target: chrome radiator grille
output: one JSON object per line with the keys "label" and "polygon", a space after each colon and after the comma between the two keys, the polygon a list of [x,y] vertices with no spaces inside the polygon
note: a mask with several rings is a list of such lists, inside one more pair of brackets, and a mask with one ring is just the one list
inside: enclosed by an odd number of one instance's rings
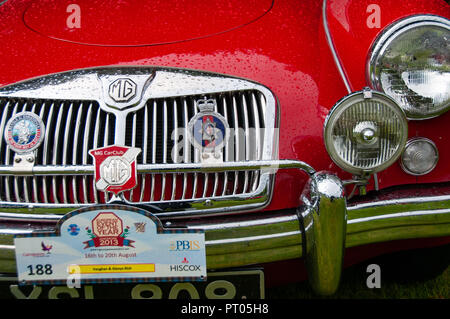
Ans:
{"label": "chrome radiator grille", "polygon": [[[216,103],[214,112],[225,118],[231,131],[230,137],[221,154],[223,162],[242,163],[248,161],[271,160],[273,152],[273,132],[265,132],[276,127],[275,99],[268,89],[249,81],[193,71],[125,67],[125,68],[87,69],[48,76],[10,86],[0,90],[0,132],[4,133],[7,121],[16,114],[25,111],[39,115],[45,126],[45,136],[42,143],[36,151],[33,171],[14,173],[13,167],[15,153],[11,151],[2,135],[0,142],[0,210],[26,212],[64,213],[71,209],[85,205],[108,202],[119,199],[123,202],[131,204],[148,204],[170,214],[175,211],[230,211],[244,205],[248,207],[260,207],[268,202],[270,195],[271,174],[256,170],[231,170],[220,172],[185,171],[173,172],[174,165],[201,163],[200,151],[193,147],[186,134],[189,121],[199,112],[195,103],[200,99],[214,99]],[[123,192],[119,198],[95,188],[93,159],[87,151],[111,145],[122,145],[139,148],[141,152],[137,158],[137,186],[132,190]],[[113,74],[134,74],[141,76],[154,73],[150,89],[143,89],[141,104],[125,111],[114,109],[104,104],[104,85],[99,87],[99,78]],[[157,167],[159,172],[151,172],[151,167]],[[171,166],[164,172],[165,165]],[[173,88],[178,88],[174,95]]]}
{"label": "chrome radiator grille", "polygon": [[[28,111],[37,114],[44,122],[46,128],[44,144],[37,150],[36,165],[92,165],[92,157],[88,155],[88,150],[114,144],[115,120],[114,115],[104,112],[95,101],[56,101],[1,99],[0,104],[1,131],[3,131],[7,119],[19,112]],[[200,161],[198,150],[191,146],[185,133],[188,121],[197,113],[194,102],[202,96],[183,97],[149,100],[143,109],[128,115],[126,123],[126,145],[142,148],[142,152],[136,161],[143,164],[186,163],[196,163]],[[147,202],[206,198],[249,193],[257,189],[259,178],[259,171],[211,173],[138,174],[138,188],[124,193],[125,198],[131,202]],[[243,91],[210,95],[206,97],[216,99],[218,103],[216,112],[222,115],[229,121],[233,139],[224,150],[223,157],[227,161],[261,160],[263,141],[260,135],[264,126],[265,99],[260,93],[252,91]],[[0,178],[0,200],[9,202],[82,204],[103,203],[110,199],[110,195],[94,190],[93,176],[20,176]],[[14,153],[9,150],[9,146],[2,139],[0,143],[1,151],[0,165],[9,165],[13,163]],[[181,155],[174,156],[173,150],[181,149]]]}

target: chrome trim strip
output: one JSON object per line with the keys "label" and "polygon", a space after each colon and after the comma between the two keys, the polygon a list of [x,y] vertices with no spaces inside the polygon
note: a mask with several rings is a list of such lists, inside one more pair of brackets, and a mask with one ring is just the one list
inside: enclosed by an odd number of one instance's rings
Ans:
{"label": "chrome trim strip", "polygon": [[[137,169],[138,173],[159,173],[192,172],[215,172],[238,171],[259,170],[264,169],[268,172],[274,173],[278,169],[297,168],[303,170],[310,175],[314,174],[315,170],[310,166],[303,162],[295,160],[252,160],[248,161],[236,162],[212,163],[204,164],[200,163],[154,164],[138,164]],[[11,166],[0,166],[0,175],[10,176],[14,176],[18,174],[23,175],[35,175],[39,176],[54,175],[86,175],[94,173],[94,165],[76,166],[65,166],[47,165],[45,166],[35,166],[31,174],[26,170],[17,169],[11,172]]]}
{"label": "chrome trim strip", "polygon": [[236,243],[240,243],[244,242],[247,243],[252,241],[263,240],[278,238],[292,236],[301,236],[301,232],[299,229],[298,231],[294,231],[276,234],[263,235],[257,236],[253,236],[238,238],[227,239],[213,240],[207,241],[207,245],[211,246],[216,245],[229,244]]}
{"label": "chrome trim strip", "polygon": [[[266,185],[271,185],[271,179],[278,169],[285,169],[294,168],[302,170],[309,175],[315,174],[314,169],[304,162],[292,160],[280,160],[278,161],[262,161],[230,162],[206,164],[199,163],[161,164],[141,164],[137,165],[137,171],[142,174],[159,173],[211,173],[233,171],[238,171],[261,170],[261,182],[258,188],[253,192],[240,195],[231,195],[207,198],[197,198],[186,201],[179,200],[170,202],[171,205],[165,205],[161,202],[163,212],[156,215],[176,217],[189,215],[224,214],[255,210],[262,207],[262,203],[268,204],[270,200],[270,193]],[[30,203],[0,202],[0,210],[7,212],[16,209],[20,212],[24,210],[35,213],[41,209],[45,209],[47,214],[52,211],[59,212],[63,214],[68,212],[67,209],[73,209],[85,206],[87,204],[61,204],[57,205],[42,203]],[[50,175],[54,176],[63,175],[80,175],[93,174],[94,170],[93,165],[71,167],[51,166],[49,167],[35,166],[32,174],[45,176]],[[158,204],[158,201],[138,203],[141,205],[150,204]],[[132,205],[137,204],[123,198],[124,203]],[[227,206],[223,206],[222,201],[227,201]],[[2,166],[0,168],[0,175],[3,171]],[[253,199],[252,203],[247,202],[249,199]],[[181,206],[177,206],[178,203],[185,203]],[[170,208],[173,206],[178,208],[176,209]],[[9,174],[14,175],[10,170]],[[207,212],[204,207],[208,208]]]}
{"label": "chrome trim strip", "polygon": [[350,83],[346,75],[342,64],[340,61],[335,47],[333,41],[328,25],[327,12],[327,0],[323,0],[322,11],[322,17],[323,25],[328,45],[332,54],[333,58],[338,70],[341,77],[348,92],[349,93],[353,92],[352,91]]}
{"label": "chrome trim strip", "polygon": [[431,215],[440,214],[446,214],[450,213],[450,208],[446,209],[439,209],[427,211],[422,210],[422,211],[405,212],[401,213],[396,213],[377,216],[373,216],[360,218],[356,218],[348,221],[348,224],[354,224],[367,222],[376,220],[380,220],[394,218],[408,217],[417,216]]}
{"label": "chrome trim strip", "polygon": [[380,207],[390,206],[394,207],[398,207],[402,205],[425,205],[425,203],[442,202],[450,201],[450,195],[442,195],[438,196],[429,196],[409,198],[404,198],[388,200],[384,200],[365,203],[360,203],[349,206],[347,208],[348,211],[358,211],[364,209],[372,209]]}

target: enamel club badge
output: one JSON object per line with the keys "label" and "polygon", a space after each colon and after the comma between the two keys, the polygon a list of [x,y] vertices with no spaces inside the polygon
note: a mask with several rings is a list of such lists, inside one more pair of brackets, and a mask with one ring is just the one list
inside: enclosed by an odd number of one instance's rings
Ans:
{"label": "enamel club badge", "polygon": [[97,190],[105,192],[112,192],[117,195],[122,192],[135,188],[137,184],[137,168],[136,159],[141,151],[139,148],[112,145],[114,146],[111,146],[90,150],[89,153],[94,158],[95,168],[95,183]]}
{"label": "enamel club badge", "polygon": [[15,115],[8,121],[4,134],[5,139],[12,151],[20,154],[29,153],[36,149],[41,143],[44,137],[45,127],[40,117],[33,113],[29,112],[22,112]]}
{"label": "enamel club badge", "polygon": [[222,149],[227,142],[229,135],[229,126],[226,119],[220,114],[216,112],[217,106],[216,100],[203,98],[195,102],[199,111],[190,121],[188,127],[188,133],[191,144],[201,152],[201,161],[207,163],[222,162]]}

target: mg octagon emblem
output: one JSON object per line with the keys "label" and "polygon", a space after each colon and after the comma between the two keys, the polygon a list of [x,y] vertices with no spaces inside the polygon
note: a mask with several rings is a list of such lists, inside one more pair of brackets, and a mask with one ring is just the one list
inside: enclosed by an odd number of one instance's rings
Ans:
{"label": "mg octagon emblem", "polygon": [[137,184],[137,178],[136,159],[142,149],[137,148],[113,145],[111,146],[90,150],[89,153],[94,158],[95,166],[95,183],[97,190],[105,192],[112,192],[117,195],[122,192],[135,188]]}
{"label": "mg octagon emblem", "polygon": [[111,70],[108,72],[101,72],[97,74],[99,80],[101,85],[102,97],[99,101],[102,109],[108,112],[118,113],[119,111],[124,117],[129,112],[138,110],[146,104],[146,99],[143,98],[146,91],[154,77],[154,72],[142,74],[110,74]]}
{"label": "mg octagon emblem", "polygon": [[108,92],[109,96],[116,102],[120,103],[124,102],[128,102],[136,96],[137,90],[137,84],[128,78],[119,78],[110,84]]}

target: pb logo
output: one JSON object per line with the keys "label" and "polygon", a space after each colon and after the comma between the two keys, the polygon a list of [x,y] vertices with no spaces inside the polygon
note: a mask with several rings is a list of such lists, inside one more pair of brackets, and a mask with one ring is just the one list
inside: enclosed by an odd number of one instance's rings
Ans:
{"label": "pb logo", "polygon": [[193,241],[181,240],[179,241],[172,241],[170,244],[170,250],[175,251],[187,251],[200,250],[200,245],[198,241],[197,240]]}
{"label": "pb logo", "polygon": [[137,86],[135,82],[128,78],[119,78],[110,84],[108,92],[110,97],[116,102],[128,102],[136,96]]}

